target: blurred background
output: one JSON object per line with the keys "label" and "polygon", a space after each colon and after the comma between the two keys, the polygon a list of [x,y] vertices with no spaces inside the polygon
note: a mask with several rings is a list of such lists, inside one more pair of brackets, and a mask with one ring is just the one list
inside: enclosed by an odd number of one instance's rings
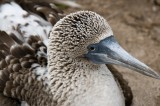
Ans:
{"label": "blurred background", "polygon": [[[123,47],[130,53],[137,58],[151,67],[155,70],[160,73],[160,0],[73,0],[80,5],[81,5],[81,8],[73,8],[69,7],[64,9],[64,13],[68,14],[68,13],[80,10],[90,10],[96,12],[106,18],[113,30],[114,34],[121,45]],[[154,79],[144,76],[125,68],[116,66],[117,69],[122,73],[124,77],[129,83],[133,92],[134,98],[133,102],[134,102],[133,106],[160,106],[160,81],[155,79]]]}

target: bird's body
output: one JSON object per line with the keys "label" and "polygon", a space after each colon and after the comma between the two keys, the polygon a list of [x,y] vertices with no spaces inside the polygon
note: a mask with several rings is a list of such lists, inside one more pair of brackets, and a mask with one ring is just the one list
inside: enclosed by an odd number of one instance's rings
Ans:
{"label": "bird's body", "polygon": [[[159,78],[159,76],[146,66],[138,61],[134,59],[120,48],[114,40],[112,30],[104,18],[94,12],[86,11],[82,11],[70,14],[59,21],[60,17],[59,12],[47,4],[40,3],[33,6],[31,2],[26,5],[31,5],[33,9],[25,10],[15,2],[13,2],[0,4],[0,30],[2,30],[0,33],[0,97],[1,102],[0,106],[16,106],[22,101],[26,101],[31,106],[125,106],[124,89],[119,86],[119,82],[116,82],[114,77],[111,72],[112,67],[108,69],[105,64],[110,63],[117,64],[134,69],[136,69],[140,72],[152,77]],[[114,49],[110,45],[108,51],[101,49],[105,44],[114,44]],[[127,55],[126,60],[122,60],[124,56],[120,57],[122,54]],[[99,47],[97,54],[94,47],[98,45]],[[119,51],[119,54],[114,53],[116,47]],[[109,53],[107,57],[103,54],[101,52]],[[147,72],[141,72],[141,70],[147,70]],[[114,61],[115,57],[119,60]],[[127,66],[130,62],[132,63],[128,66]],[[125,94],[132,94],[129,92]]]}

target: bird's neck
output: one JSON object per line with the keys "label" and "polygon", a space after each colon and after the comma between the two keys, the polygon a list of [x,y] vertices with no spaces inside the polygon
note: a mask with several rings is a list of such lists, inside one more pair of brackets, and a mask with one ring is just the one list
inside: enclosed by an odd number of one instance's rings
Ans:
{"label": "bird's neck", "polygon": [[105,65],[96,65],[89,63],[87,65],[87,61],[82,61],[74,59],[68,58],[66,56],[62,57],[56,57],[52,56],[55,58],[50,58],[49,65],[49,72],[51,80],[50,84],[51,90],[54,96],[53,98],[55,101],[59,101],[57,105],[66,106],[107,106],[123,106],[124,104],[124,99],[119,88],[118,87],[111,73]]}

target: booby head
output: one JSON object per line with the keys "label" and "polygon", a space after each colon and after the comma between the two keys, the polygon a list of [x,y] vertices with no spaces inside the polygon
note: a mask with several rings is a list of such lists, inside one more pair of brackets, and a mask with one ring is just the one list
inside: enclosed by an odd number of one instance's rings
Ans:
{"label": "booby head", "polygon": [[113,35],[112,29],[111,28],[105,19],[99,15],[93,12],[89,11],[82,11],[74,13],[73,13],[65,17],[58,22],[56,24],[53,28],[49,38],[52,45],[48,47],[56,50],[57,49],[53,47],[55,47],[61,48],[56,51],[51,53],[53,53],[62,54],[67,56],[70,58],[80,58],[85,61],[89,61],[95,64],[113,64],[123,66],[134,70],[142,74],[158,79],[160,79],[160,75],[146,65],[135,58],[125,51],[118,43]]}

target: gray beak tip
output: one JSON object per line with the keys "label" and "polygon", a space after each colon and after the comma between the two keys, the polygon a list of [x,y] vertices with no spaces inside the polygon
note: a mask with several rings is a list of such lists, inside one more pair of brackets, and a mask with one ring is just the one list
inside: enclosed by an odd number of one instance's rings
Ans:
{"label": "gray beak tip", "polygon": [[[153,78],[158,79],[160,80],[160,73],[159,73],[156,71],[147,66],[146,65],[144,69],[144,67],[138,71],[137,69],[137,71],[145,75],[149,76]],[[142,70],[144,71],[139,71]]]}
{"label": "gray beak tip", "polygon": [[152,71],[151,76],[152,77],[160,80],[160,73],[157,73],[157,72],[150,68],[151,69],[148,69]]}
{"label": "gray beak tip", "polygon": [[160,80],[160,75],[158,74],[154,77],[153,78]]}

